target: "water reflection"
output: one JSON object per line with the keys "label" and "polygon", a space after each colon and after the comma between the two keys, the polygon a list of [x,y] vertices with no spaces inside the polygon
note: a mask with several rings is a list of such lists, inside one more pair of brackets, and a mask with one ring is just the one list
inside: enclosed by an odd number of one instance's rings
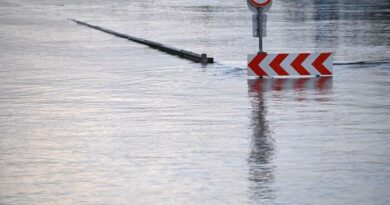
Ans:
{"label": "water reflection", "polygon": [[305,95],[314,96],[310,92],[314,91],[315,101],[326,101],[332,88],[333,82],[333,77],[323,77],[321,78],[284,79],[262,79],[248,80],[248,88],[251,101],[252,112],[251,117],[252,136],[251,149],[248,159],[249,169],[249,179],[251,183],[249,188],[251,193],[251,199],[255,201],[261,201],[273,199],[275,196],[272,186],[274,179],[274,165],[272,161],[275,150],[275,144],[268,125],[266,117],[267,110],[266,99],[267,92],[283,93],[284,92],[294,92],[296,102],[306,100]]}
{"label": "water reflection", "polygon": [[289,90],[294,90],[297,94],[301,94],[310,91],[316,91],[320,94],[326,94],[332,89],[333,85],[333,77],[322,77],[320,78],[310,78],[288,79],[252,79],[248,80],[249,89],[251,93],[256,93],[259,95],[263,95],[264,92],[273,91],[279,92]]}
{"label": "water reflection", "polygon": [[255,88],[250,85],[249,91],[251,98],[251,103],[252,109],[251,118],[252,136],[251,149],[248,160],[249,168],[249,179],[251,183],[250,187],[251,195],[252,200],[257,201],[271,199],[274,197],[274,190],[270,186],[274,179],[274,168],[271,162],[274,155],[274,143],[270,134],[269,128],[267,122],[265,118],[266,114],[266,106],[265,102],[263,89],[257,89],[256,84]]}
{"label": "water reflection", "polygon": [[[335,59],[338,61],[358,61],[362,59],[367,60],[387,60],[388,56],[378,56],[377,53],[384,53],[381,49],[387,47],[390,37],[388,34],[390,18],[390,13],[388,9],[390,6],[390,0],[377,0],[373,1],[361,0],[314,0],[310,1],[304,0],[279,0],[278,4],[274,4],[271,14],[274,15],[270,18],[274,27],[269,28],[274,35],[269,35],[272,39],[274,50],[273,52],[280,52],[280,50],[292,50],[295,52],[300,52],[304,50],[316,52],[330,51],[335,53]],[[290,37],[284,37],[286,32],[292,35]],[[274,28],[280,22],[279,29]],[[286,19],[289,23],[283,23]],[[274,36],[276,34],[281,36]],[[276,41],[281,43],[275,43]]]}

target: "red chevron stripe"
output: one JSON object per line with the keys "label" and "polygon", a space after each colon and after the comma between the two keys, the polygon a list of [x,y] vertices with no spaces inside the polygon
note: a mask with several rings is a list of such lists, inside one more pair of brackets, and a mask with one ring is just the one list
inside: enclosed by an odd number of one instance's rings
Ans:
{"label": "red chevron stripe", "polygon": [[308,53],[301,53],[303,54],[299,54],[295,60],[291,63],[291,66],[301,75],[310,75],[310,74],[302,65],[302,63],[311,55]]}
{"label": "red chevron stripe", "polygon": [[272,86],[272,90],[275,91],[283,91],[284,87],[285,87],[285,83],[287,83],[287,80],[285,79],[275,79],[273,82]]}
{"label": "red chevron stripe", "polygon": [[332,75],[332,74],[323,64],[331,55],[331,53],[321,53],[319,57],[314,61],[312,65],[323,75]]}
{"label": "red chevron stripe", "polygon": [[264,85],[265,83],[264,79],[260,79],[262,78],[258,79],[253,83],[254,84],[250,87],[252,88],[251,91],[256,93],[261,94],[265,91]]}
{"label": "red chevron stripe", "polygon": [[316,82],[315,86],[317,90],[321,92],[325,91],[330,88],[332,78],[330,77],[321,77],[323,78],[319,78]]}
{"label": "red chevron stripe", "polygon": [[267,57],[267,54],[265,53],[261,53],[255,56],[255,57],[248,65],[249,68],[257,74],[255,75],[262,76],[268,76],[268,74],[260,67],[260,63]]}
{"label": "red chevron stripe", "polygon": [[305,87],[309,80],[309,78],[303,78],[296,80],[296,82],[294,84],[294,89],[297,91],[301,91],[305,90]]}
{"label": "red chevron stripe", "polygon": [[287,58],[289,54],[280,54],[276,56],[274,60],[270,63],[271,69],[272,67],[274,71],[279,75],[284,76],[288,76],[289,74],[281,67],[281,63]]}

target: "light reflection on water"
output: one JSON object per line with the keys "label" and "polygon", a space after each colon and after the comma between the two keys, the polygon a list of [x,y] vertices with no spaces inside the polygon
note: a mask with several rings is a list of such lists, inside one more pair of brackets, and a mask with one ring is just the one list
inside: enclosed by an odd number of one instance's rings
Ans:
{"label": "light reflection on water", "polygon": [[[2,0],[0,7],[0,204],[263,204],[386,204],[390,187],[389,102],[390,96],[389,65],[335,66],[335,78],[295,79],[271,79],[247,80],[244,68],[246,54],[256,52],[258,40],[251,36],[251,14],[241,1],[188,0],[146,1],[114,1]],[[308,52],[333,50],[337,61],[385,60],[389,58],[389,2],[385,0],[371,1],[334,0],[330,1],[282,0],[275,2],[269,15],[268,30],[265,46],[268,52]],[[65,19],[74,18],[121,32],[157,41],[181,48],[211,54],[220,64],[203,67],[100,32],[79,26]]]}
{"label": "light reflection on water", "polygon": [[268,186],[274,182],[274,166],[272,163],[272,159],[274,155],[274,143],[265,117],[266,115],[266,107],[263,96],[264,89],[257,86],[265,81],[261,79],[253,83],[257,85],[252,85],[249,83],[250,94],[253,94],[251,102],[252,106],[251,122],[251,126],[253,130],[251,141],[251,149],[248,160],[249,170],[249,179],[252,183],[249,187],[252,193],[251,198],[256,201],[260,199],[271,199],[275,197],[274,190]]}
{"label": "light reflection on water", "polygon": [[[307,91],[314,91],[319,97],[315,100],[326,101],[329,93],[332,89],[333,81],[333,77],[324,77],[322,78],[285,79],[254,79],[248,80],[248,88],[251,101],[252,112],[251,115],[251,126],[252,130],[251,149],[248,160],[249,172],[249,179],[252,184],[248,187],[251,191],[251,199],[257,202],[268,202],[277,197],[275,192],[277,192],[273,186],[275,179],[274,172],[277,167],[273,160],[275,156],[275,143],[267,121],[267,109],[265,93],[270,92],[280,93],[285,92],[292,91],[296,97],[295,101],[305,101],[305,96]],[[279,96],[275,98],[281,98]]]}

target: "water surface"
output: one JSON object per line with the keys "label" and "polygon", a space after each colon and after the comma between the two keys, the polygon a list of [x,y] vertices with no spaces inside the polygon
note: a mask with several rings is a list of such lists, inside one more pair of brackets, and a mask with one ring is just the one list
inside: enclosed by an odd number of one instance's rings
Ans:
{"label": "water surface", "polygon": [[[335,78],[301,79],[247,80],[245,68],[247,54],[257,52],[257,39],[252,37],[251,14],[243,1],[187,0],[147,1],[143,0],[123,1],[1,0],[0,8],[0,204],[12,205],[33,204],[274,204],[388,204],[390,185],[390,120],[390,64],[335,66]],[[267,52],[310,52],[333,51],[337,62],[390,60],[390,3],[386,0],[337,0],[327,1],[313,0],[275,1],[268,19],[268,35],[264,43]],[[220,63],[205,67],[69,22],[66,18],[73,18],[118,31],[201,53],[206,51]]]}

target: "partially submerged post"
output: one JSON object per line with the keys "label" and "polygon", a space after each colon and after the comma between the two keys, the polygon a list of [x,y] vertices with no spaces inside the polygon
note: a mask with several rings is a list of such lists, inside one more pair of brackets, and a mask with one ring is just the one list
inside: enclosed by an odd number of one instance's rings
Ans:
{"label": "partially submerged post", "polygon": [[207,64],[210,63],[214,63],[214,59],[210,57],[207,57],[207,54],[199,54],[189,51],[181,49],[176,48],[159,43],[140,38],[116,32],[108,29],[93,25],[73,19],[68,19],[75,22],[78,24],[104,32],[121,38],[124,38],[131,41],[139,43],[164,52],[173,55],[190,60],[197,63]]}
{"label": "partially submerged post", "polygon": [[270,9],[273,0],[247,0],[249,9],[256,14],[253,15],[253,36],[259,38],[259,52],[256,54],[248,54],[248,68],[247,66],[248,76],[258,77],[262,77],[266,76],[271,77],[308,77],[333,76],[333,62],[332,53],[328,52],[320,53],[296,53],[291,54],[287,53],[269,54],[264,52],[263,43],[263,37],[266,37],[266,27],[267,15],[263,14]]}

